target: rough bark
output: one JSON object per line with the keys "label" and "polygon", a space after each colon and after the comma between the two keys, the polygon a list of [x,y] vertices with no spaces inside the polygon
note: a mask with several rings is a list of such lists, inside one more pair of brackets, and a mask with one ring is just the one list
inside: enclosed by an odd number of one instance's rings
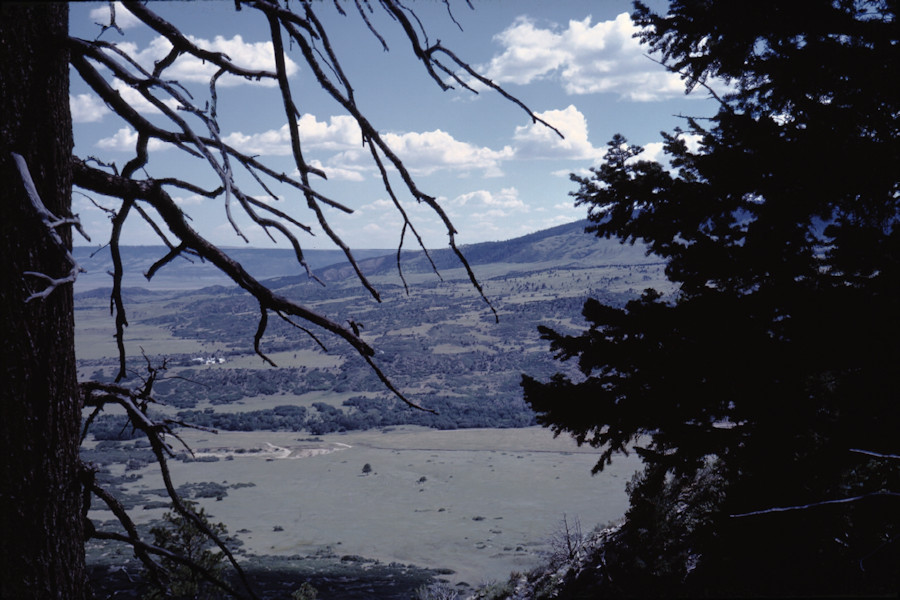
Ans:
{"label": "rough bark", "polygon": [[[80,407],[75,364],[72,285],[61,286],[45,298],[25,303],[28,296],[44,287],[40,279],[22,274],[28,270],[58,277],[70,270],[63,250],[56,245],[31,206],[11,155],[14,151],[24,157],[45,207],[59,217],[70,214],[72,130],[68,99],[68,55],[65,42],[68,25],[68,7],[63,3],[2,3],[0,9],[0,191],[0,341],[2,348],[0,395],[0,457],[0,598],[82,598],[86,597],[81,490],[78,459]],[[57,229],[67,247],[71,246],[71,234],[66,226]]]}

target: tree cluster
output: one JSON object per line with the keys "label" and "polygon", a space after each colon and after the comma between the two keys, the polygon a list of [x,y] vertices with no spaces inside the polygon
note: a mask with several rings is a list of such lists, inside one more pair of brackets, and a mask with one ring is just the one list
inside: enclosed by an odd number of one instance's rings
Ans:
{"label": "tree cluster", "polygon": [[645,459],[646,473],[632,485],[629,518],[617,539],[618,560],[609,564],[606,590],[620,593],[773,594],[891,593],[899,589],[900,539],[900,405],[895,371],[900,359],[900,94],[892,82],[900,78],[900,29],[895,1],[759,2],[736,9],[734,3],[679,0],[661,17],[637,2],[634,17],[644,28],[641,36],[690,87],[705,87],[720,103],[712,119],[686,118],[686,129],[663,134],[670,167],[642,159],[641,150],[619,135],[610,141],[604,162],[588,177],[574,176],[576,204],[588,207],[589,233],[633,243],[639,239],[666,262],[666,275],[679,291],[670,302],[652,288],[623,308],[588,299],[582,310],[590,329],[571,337],[540,329],[559,359],[577,361],[580,377],[524,378],[525,396],[543,425],[602,449],[598,470],[620,452],[637,451]]}

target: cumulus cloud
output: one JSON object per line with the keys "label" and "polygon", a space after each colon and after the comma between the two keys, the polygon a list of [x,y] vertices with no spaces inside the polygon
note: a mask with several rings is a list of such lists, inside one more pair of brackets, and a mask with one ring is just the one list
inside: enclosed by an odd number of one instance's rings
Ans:
{"label": "cumulus cloud", "polygon": [[678,76],[669,72],[646,57],[647,50],[633,36],[638,30],[627,13],[622,13],[614,19],[593,24],[591,15],[580,21],[571,20],[566,28],[542,28],[527,17],[520,17],[508,28],[494,38],[505,48],[483,68],[488,77],[500,83],[526,84],[536,80],[551,78],[558,79],[567,93],[574,95],[602,93],[615,93],[623,99],[635,101],[650,101],[666,99],[683,93],[684,87]]}
{"label": "cumulus cloud", "polygon": [[508,187],[500,190],[499,192],[493,193],[487,190],[479,190],[466,193],[456,197],[451,203],[455,206],[465,206],[470,209],[526,209],[524,202],[520,199],[518,190],[514,187]]}
{"label": "cumulus cloud", "polygon": [[97,96],[90,94],[79,94],[71,96],[69,100],[73,123],[88,123],[101,121],[105,115],[111,112],[102,101]]}
{"label": "cumulus cloud", "polygon": [[[103,138],[96,142],[97,147],[105,150],[133,152],[139,135],[130,127],[125,127],[120,129],[113,135],[106,138]],[[171,146],[157,139],[150,139],[148,146],[148,150],[152,151],[157,150],[164,150]]]}
{"label": "cumulus cloud", "polygon": [[[333,116],[327,121],[318,121],[314,115],[304,113],[298,121],[299,134],[304,148],[316,148],[332,151],[359,147],[362,138],[358,125],[352,117],[343,115]],[[250,134],[235,132],[223,137],[225,142],[246,153],[271,156],[291,154],[289,126],[286,124],[276,130],[268,130],[260,133]]]}
{"label": "cumulus cloud", "polygon": [[[221,52],[228,56],[233,64],[249,70],[262,71],[275,71],[274,50],[272,42],[245,42],[240,34],[227,39],[220,35],[211,40],[190,36],[186,37],[198,47],[211,52]],[[183,54],[165,71],[166,78],[181,81],[207,84],[218,69],[215,64]],[[173,47],[165,37],[157,36],[144,48],[140,48],[132,42],[118,42],[117,47],[131,56],[145,69],[152,70],[154,63],[165,57]],[[224,75],[216,83],[220,86],[232,86],[246,84],[267,86],[271,87],[278,84],[272,79],[250,80],[230,75]],[[286,70],[288,76],[294,75],[298,70],[298,65],[285,54]]]}
{"label": "cumulus cloud", "polygon": [[[666,166],[669,166],[669,158],[664,152],[664,142],[652,142],[642,145],[644,152],[628,160],[632,162],[637,161],[649,161],[658,162]],[[698,152],[702,136],[696,134],[680,133],[677,137],[685,142],[690,152]]]}
{"label": "cumulus cloud", "polygon": [[552,171],[551,175],[568,179],[573,173],[581,177],[590,177],[592,173],[589,169],[585,168],[579,168],[577,169],[563,169]]}
{"label": "cumulus cloud", "polygon": [[[440,130],[420,132],[384,133],[382,138],[411,172],[420,175],[428,175],[440,170],[453,170],[461,172],[479,171],[489,177],[502,175],[501,162],[514,157],[514,150],[508,145],[499,150],[478,146],[455,139],[450,133]],[[336,153],[324,164],[320,162],[315,164],[330,177],[359,181],[363,179],[363,173],[372,169],[370,151],[361,145],[362,135],[357,123],[351,116],[337,115],[321,121],[311,114],[304,114],[298,121],[301,143],[305,149],[327,151]],[[290,133],[287,124],[279,128],[257,133],[232,132],[223,138],[225,142],[246,153],[273,156],[291,154]]]}
{"label": "cumulus cloud", "polygon": [[206,202],[208,198],[196,194],[185,197],[177,196],[173,198],[174,202],[181,207],[196,206],[200,205]]}
{"label": "cumulus cloud", "polygon": [[[70,96],[70,109],[74,123],[81,123],[100,122],[104,116],[111,113],[109,109],[100,98],[93,94],[86,93]],[[160,110],[137,91],[118,79],[114,79],[110,86],[119,93],[123,100],[138,112],[145,115],[156,114],[161,114]],[[163,103],[175,111],[180,103],[172,98],[163,100]]]}
{"label": "cumulus cloud", "polygon": [[[345,168],[329,164],[328,166],[317,160],[308,161],[311,166],[324,172],[328,180],[333,181],[352,181],[357,182],[364,181],[365,177],[365,169],[361,168]],[[295,176],[298,172],[295,169]]]}
{"label": "cumulus cloud", "polygon": [[222,141],[246,154],[268,156],[278,156],[289,155],[291,152],[288,126],[284,125],[279,130],[268,130],[260,133],[248,134],[241,132],[233,132],[223,137]]}
{"label": "cumulus cloud", "polygon": [[331,116],[328,122],[318,121],[314,115],[306,113],[302,116],[298,122],[300,134],[305,143],[309,144],[313,147],[331,150],[338,150],[353,146],[360,146],[362,139],[362,135],[356,120],[348,115]]}
{"label": "cumulus cloud", "polygon": [[514,136],[516,143],[516,157],[521,158],[556,158],[597,160],[603,155],[603,148],[594,148],[588,138],[588,127],[586,118],[573,104],[562,110],[548,110],[536,115],[558,129],[566,137],[562,140],[557,134],[542,124],[532,124],[517,127]]}
{"label": "cumulus cloud", "polygon": [[423,175],[429,175],[439,170],[480,171],[487,177],[502,176],[501,163],[513,157],[514,151],[509,145],[499,150],[495,150],[485,147],[479,147],[456,139],[450,134],[440,129],[426,132],[388,133],[383,136],[384,140],[412,172]]}

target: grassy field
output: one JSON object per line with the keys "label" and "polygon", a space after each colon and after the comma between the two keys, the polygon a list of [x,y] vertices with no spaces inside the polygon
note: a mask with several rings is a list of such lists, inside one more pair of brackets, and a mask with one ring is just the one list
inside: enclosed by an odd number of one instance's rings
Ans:
{"label": "grassy field", "polygon": [[[626,508],[625,485],[639,465],[635,456],[619,459],[598,476],[589,476],[597,454],[539,428],[439,431],[405,426],[385,433],[374,431],[325,436],[315,443],[295,433],[278,432],[222,433],[187,432],[186,439],[196,452],[235,457],[217,462],[172,462],[175,484],[208,481],[227,484],[252,483],[256,486],[231,489],[223,500],[200,500],[215,520],[224,522],[244,543],[242,551],[259,554],[309,555],[329,546],[337,555],[359,555],[383,561],[454,570],[447,580],[475,584],[506,579],[511,571],[523,571],[539,564],[546,540],[563,517],[579,519],[585,531],[621,518]],[[146,492],[163,486],[154,468],[135,471],[144,476],[128,486],[130,492]],[[161,517],[163,509],[137,510],[138,522]],[[93,514],[101,520],[111,517],[105,510]],[[371,465],[372,473],[362,474],[365,464]],[[263,451],[239,453],[236,449]]]}
{"label": "grassy field", "polygon": [[[453,570],[447,580],[472,585],[508,578],[510,571],[525,571],[541,562],[547,541],[563,519],[579,519],[585,532],[623,517],[627,504],[625,486],[640,463],[635,456],[619,458],[596,477],[589,475],[598,454],[540,428],[436,430],[407,426],[311,437],[310,431],[184,432],[196,455],[216,462],[171,462],[175,485],[208,482],[227,487],[227,495],[198,500],[242,542],[241,553],[286,557],[318,555],[357,555],[384,562]],[[589,294],[618,306],[652,285],[667,291],[661,268],[613,247],[590,254],[596,242],[581,234],[535,241],[529,253],[535,260],[522,262],[523,245],[514,245],[497,260],[473,266],[500,318],[499,324],[454,259],[439,278],[431,271],[404,270],[411,291],[407,296],[395,270],[373,272],[371,280],[383,292],[381,305],[360,291],[358,281],[327,278],[329,287],[285,281],[277,291],[339,321],[352,317],[375,348],[377,363],[404,392],[424,404],[445,398],[444,414],[477,415],[478,422],[453,421],[455,427],[504,424],[500,419],[525,411],[528,424],[534,418],[521,401],[520,373],[543,377],[572,365],[556,364],[536,328],[541,323],[568,333],[582,330],[581,305]],[[133,386],[144,367],[142,349],[156,366],[169,359],[167,375],[198,379],[154,409],[173,417],[184,405],[201,412],[242,413],[289,405],[306,408],[318,420],[323,413],[311,406],[319,402],[340,408],[348,398],[384,396],[383,386],[367,383],[368,367],[338,339],[321,336],[330,353],[322,352],[306,335],[272,317],[261,346],[282,369],[267,367],[251,348],[258,321],[258,304],[226,289],[182,289],[160,282],[125,291],[130,326],[124,332]],[[97,290],[76,296],[76,342],[81,380],[110,378],[118,367],[108,293]],[[136,520],[144,525],[162,517],[165,508],[141,508],[149,502],[161,504],[159,471],[122,452],[107,469],[122,481]],[[99,523],[113,518],[95,505],[92,515]],[[217,357],[214,365],[195,364],[195,359]]]}

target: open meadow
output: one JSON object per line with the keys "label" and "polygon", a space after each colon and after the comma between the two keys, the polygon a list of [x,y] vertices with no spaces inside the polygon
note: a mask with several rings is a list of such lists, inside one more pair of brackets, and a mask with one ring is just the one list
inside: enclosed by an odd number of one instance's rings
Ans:
{"label": "open meadow", "polygon": [[[412,292],[405,294],[393,261],[375,257],[360,261],[385,300],[375,304],[340,265],[318,270],[327,287],[291,275],[268,281],[268,285],[330,317],[352,317],[375,348],[377,361],[399,389],[438,414],[410,409],[389,394],[364,362],[342,343],[325,338],[326,353],[309,337],[276,319],[271,321],[261,347],[279,366],[267,366],[251,349],[259,308],[235,287],[191,287],[174,275],[144,288],[126,288],[128,372],[124,385],[139,385],[149,365],[166,368],[153,388],[152,414],[218,430],[179,429],[193,454],[183,451],[170,462],[174,483],[182,496],[200,502],[214,521],[225,523],[243,560],[286,560],[289,580],[300,559],[328,557],[318,583],[338,578],[346,583],[378,565],[409,565],[438,571],[415,571],[406,588],[435,575],[456,585],[473,587],[537,567],[551,549],[548,542],[565,518],[571,527],[577,521],[584,532],[623,518],[627,505],[625,487],[640,464],[637,456],[619,457],[595,477],[590,474],[598,453],[536,426],[533,414],[521,398],[521,373],[544,378],[560,369],[573,375],[573,367],[555,362],[536,329],[541,323],[571,333],[581,328],[580,307],[588,295],[621,305],[646,287],[663,285],[662,269],[631,247],[600,243],[581,233],[582,225],[574,224],[507,242],[472,246],[467,253],[499,316],[499,323],[468,281],[464,271],[437,253],[442,279],[413,255],[403,265]],[[118,495],[145,532],[169,507],[162,480],[146,442],[133,438],[121,412],[111,406],[92,423],[84,454],[100,468],[98,479]],[[76,339],[80,380],[112,381],[118,366],[108,289],[84,289],[76,294]],[[131,553],[97,545],[92,556],[114,571]],[[399,588],[388,594],[398,575],[393,572],[381,580],[386,587],[375,596],[363,589],[360,597],[409,597]],[[90,515],[102,528],[114,527],[111,512],[95,501]],[[347,586],[324,592],[322,597],[349,598]],[[130,260],[139,265],[154,253],[138,248]],[[352,563],[363,570],[337,576],[335,570]],[[265,265],[265,254],[252,257]]]}
{"label": "open meadow", "polygon": [[[589,475],[597,454],[540,428],[439,431],[408,426],[389,431],[364,431],[310,438],[287,432],[186,432],[185,439],[199,458],[216,456],[219,461],[171,462],[175,486],[211,482],[226,488],[223,499],[196,497],[215,522],[222,521],[242,543],[241,553],[308,556],[326,550],[339,556],[358,555],[377,560],[452,571],[441,576],[449,581],[473,585],[507,578],[511,571],[525,571],[540,563],[549,538],[564,517],[579,520],[585,531],[621,518],[628,503],[624,487],[639,464],[636,456],[622,457],[594,478]],[[153,465],[128,472],[139,477],[122,488],[148,502],[161,499],[162,480]],[[145,523],[161,517],[164,508],[134,510],[135,521]],[[102,522],[111,518],[109,511],[95,510],[91,516]],[[372,472],[362,473],[368,463]]]}

